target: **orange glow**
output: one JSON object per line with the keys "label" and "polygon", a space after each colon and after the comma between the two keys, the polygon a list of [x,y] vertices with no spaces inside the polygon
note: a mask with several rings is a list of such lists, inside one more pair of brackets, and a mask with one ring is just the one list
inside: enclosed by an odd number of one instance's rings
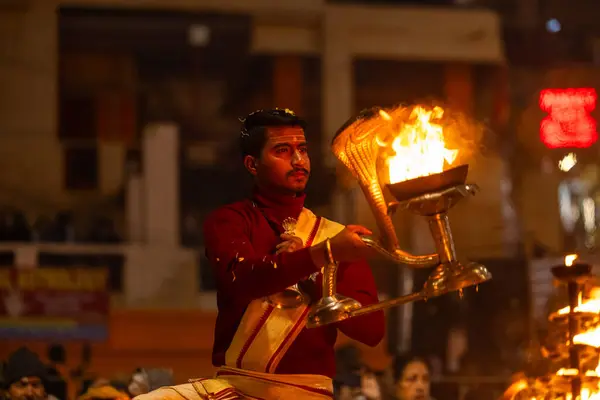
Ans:
{"label": "orange glow", "polygon": [[[580,296],[579,305],[575,308],[574,312],[583,312],[600,313],[600,288],[595,288],[590,291],[589,298],[583,301]],[[600,348],[600,327],[596,327],[581,333],[574,336],[573,340],[574,344],[581,344],[590,346]],[[593,391],[587,388],[583,388],[579,399],[584,400],[600,400],[600,387]],[[556,375],[567,376],[573,376],[577,375],[579,371],[573,368],[561,368]],[[595,369],[586,371],[584,376],[593,377],[600,376],[600,361]],[[566,314],[570,311],[568,306],[558,311],[559,314]],[[565,263],[567,266],[567,257],[575,255],[565,256]],[[571,259],[571,264],[576,258],[576,257]]]}
{"label": "orange glow", "polygon": [[[429,110],[417,105],[412,110],[407,121],[399,126],[399,131],[391,143],[391,147],[394,152],[387,160],[389,171],[389,179],[391,184],[443,172],[449,166],[456,160],[459,150],[447,149],[443,126],[438,122],[444,116],[444,110],[440,107],[435,107]],[[386,121],[392,121],[392,116],[381,109],[378,114]]]}

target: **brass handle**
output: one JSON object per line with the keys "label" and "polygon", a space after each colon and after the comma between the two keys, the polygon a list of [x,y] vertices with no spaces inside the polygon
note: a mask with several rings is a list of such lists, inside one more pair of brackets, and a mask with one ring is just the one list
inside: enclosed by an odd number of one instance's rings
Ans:
{"label": "brass handle", "polygon": [[409,266],[418,268],[429,267],[439,264],[439,258],[438,254],[420,255],[413,255],[397,248],[392,252],[387,249],[376,240],[368,236],[361,236],[362,241],[368,246],[372,248],[391,261],[396,263],[409,265]]}
{"label": "brass handle", "polygon": [[427,297],[421,292],[411,293],[411,294],[392,299],[387,300],[366,306],[362,306],[361,308],[354,310],[349,313],[349,317],[353,317],[361,315],[370,313],[376,311],[385,309],[421,300]]}
{"label": "brass handle", "polygon": [[334,296],[337,292],[337,271],[338,263],[330,263],[325,265],[323,269],[322,290],[322,297],[330,297]]}

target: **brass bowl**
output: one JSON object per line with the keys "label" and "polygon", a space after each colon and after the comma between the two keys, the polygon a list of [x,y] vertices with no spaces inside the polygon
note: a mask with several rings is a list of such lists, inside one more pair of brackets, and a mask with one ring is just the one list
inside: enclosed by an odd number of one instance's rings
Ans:
{"label": "brass bowl", "polygon": [[437,192],[459,185],[463,185],[466,181],[468,173],[468,163],[454,168],[449,169],[443,172],[426,176],[399,182],[387,185],[388,190],[399,202],[411,199],[428,193]]}

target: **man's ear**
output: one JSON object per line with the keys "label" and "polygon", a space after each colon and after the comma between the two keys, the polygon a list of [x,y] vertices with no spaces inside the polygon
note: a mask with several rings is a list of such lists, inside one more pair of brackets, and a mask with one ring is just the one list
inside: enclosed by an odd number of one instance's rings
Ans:
{"label": "man's ear", "polygon": [[256,157],[250,155],[246,155],[244,158],[244,165],[251,175],[256,176],[257,174],[257,163],[258,161]]}

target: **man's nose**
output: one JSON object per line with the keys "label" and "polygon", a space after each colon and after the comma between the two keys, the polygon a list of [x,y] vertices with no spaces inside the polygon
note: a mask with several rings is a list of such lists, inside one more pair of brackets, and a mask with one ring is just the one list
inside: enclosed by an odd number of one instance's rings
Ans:
{"label": "man's nose", "polygon": [[300,152],[296,150],[293,154],[292,157],[292,165],[304,165],[306,162],[305,158]]}

